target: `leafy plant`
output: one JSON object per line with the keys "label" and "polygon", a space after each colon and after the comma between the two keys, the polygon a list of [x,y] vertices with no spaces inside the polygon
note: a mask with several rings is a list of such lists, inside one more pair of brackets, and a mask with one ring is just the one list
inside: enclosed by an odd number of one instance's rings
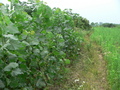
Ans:
{"label": "leafy plant", "polygon": [[72,16],[74,22],[74,26],[77,28],[79,28],[83,30],[91,30],[92,27],[91,26],[89,22],[89,20],[88,20],[85,18],[84,18],[77,13],[72,13],[72,9],[67,9],[63,10],[66,12],[71,16]]}
{"label": "leafy plant", "polygon": [[[73,28],[74,28],[73,18],[68,13],[57,8],[52,9],[41,1],[35,1],[29,0],[29,2],[25,2],[23,3],[18,0],[9,0],[11,4],[10,9],[9,8],[9,7],[4,5],[0,6],[0,88],[9,89],[11,90],[16,89],[30,90],[37,89],[42,89],[49,84],[53,84],[54,80],[58,80],[62,78],[62,77],[65,72],[65,66],[71,62],[68,58],[69,57],[76,56],[80,47],[80,46],[82,39],[79,33],[75,32]],[[33,11],[29,13],[26,9],[27,8],[32,9]]]}

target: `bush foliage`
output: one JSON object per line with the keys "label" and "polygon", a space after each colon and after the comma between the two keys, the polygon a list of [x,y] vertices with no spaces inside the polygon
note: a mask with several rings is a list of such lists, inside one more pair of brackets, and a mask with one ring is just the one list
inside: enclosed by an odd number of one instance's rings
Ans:
{"label": "bush foliage", "polygon": [[72,13],[72,9],[68,9],[70,10],[66,9],[63,11],[67,12],[70,16],[72,16],[74,22],[74,26],[77,28],[79,28],[83,30],[90,30],[92,28],[90,24],[89,25],[89,20],[88,20],[85,18],[84,18],[77,13]]}
{"label": "bush foliage", "polygon": [[34,1],[26,2],[21,2],[18,0],[8,0],[11,2],[10,9],[7,4],[6,6],[1,4],[0,9],[0,88],[3,89],[9,90],[21,89],[26,90],[41,89],[48,85],[49,84],[53,84],[54,80],[58,80],[62,78],[64,73],[66,72],[66,70],[65,66],[71,62],[68,58],[77,55],[82,41],[83,40],[79,33],[74,31],[73,27],[74,29],[75,18],[73,21],[73,18],[69,13],[58,8],[51,9],[50,7],[43,2],[38,0]]}

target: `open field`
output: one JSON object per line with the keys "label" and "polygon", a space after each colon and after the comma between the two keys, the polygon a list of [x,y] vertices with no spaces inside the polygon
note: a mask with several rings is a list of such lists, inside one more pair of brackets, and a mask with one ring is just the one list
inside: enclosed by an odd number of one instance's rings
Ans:
{"label": "open field", "polygon": [[108,79],[111,86],[111,89],[114,90],[120,90],[120,28],[114,27],[116,28],[108,28],[100,27],[96,27],[93,34],[92,33],[91,39],[97,43],[102,46],[103,56],[104,54],[104,59],[107,60],[108,66],[107,64],[108,72]]}

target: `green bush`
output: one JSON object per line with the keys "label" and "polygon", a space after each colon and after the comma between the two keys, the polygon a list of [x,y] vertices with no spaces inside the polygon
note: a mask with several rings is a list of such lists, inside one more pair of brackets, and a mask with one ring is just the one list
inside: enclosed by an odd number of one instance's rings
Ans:
{"label": "green bush", "polygon": [[30,5],[34,7],[33,10],[36,10],[29,13],[24,10],[29,7],[25,6],[29,3],[27,2],[22,3],[18,1],[20,0],[8,0],[11,1],[11,6],[9,10],[7,6],[2,5],[0,8],[0,88],[3,89],[14,90],[18,89],[29,90],[38,89],[42,89],[49,84],[55,83],[54,82],[54,80],[60,80],[63,76],[63,75],[66,71],[65,66],[70,63],[70,59],[69,61],[68,57],[75,56],[78,52],[82,39],[79,34],[73,30],[74,26],[74,22],[72,17],[68,13],[57,8],[52,9],[41,1],[37,1],[36,3],[31,0]]}
{"label": "green bush", "polygon": [[72,13],[72,9],[67,10],[69,9],[65,9],[64,11],[68,13],[71,17],[72,16],[74,22],[74,26],[77,28],[79,28],[83,30],[91,30],[92,27],[91,26],[89,22],[89,20],[88,20],[85,18],[84,18],[78,14],[76,13]]}

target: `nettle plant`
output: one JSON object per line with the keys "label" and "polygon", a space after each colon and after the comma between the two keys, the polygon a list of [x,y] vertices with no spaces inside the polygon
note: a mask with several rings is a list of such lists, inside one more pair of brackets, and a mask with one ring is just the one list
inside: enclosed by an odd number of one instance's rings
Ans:
{"label": "nettle plant", "polygon": [[73,30],[74,26],[73,22],[72,17],[65,12],[57,8],[52,9],[43,2],[38,0],[34,1],[25,2],[21,2],[18,0],[9,0],[11,4],[10,3],[10,7],[7,5],[1,5],[0,8],[0,88],[9,90],[16,89],[30,90],[37,89],[41,89],[50,84],[54,83],[54,80],[58,80],[62,78],[64,73],[66,72],[65,67],[68,64],[70,64],[70,60],[66,58],[72,56],[76,56],[80,47],[80,44],[82,40],[78,33]]}

